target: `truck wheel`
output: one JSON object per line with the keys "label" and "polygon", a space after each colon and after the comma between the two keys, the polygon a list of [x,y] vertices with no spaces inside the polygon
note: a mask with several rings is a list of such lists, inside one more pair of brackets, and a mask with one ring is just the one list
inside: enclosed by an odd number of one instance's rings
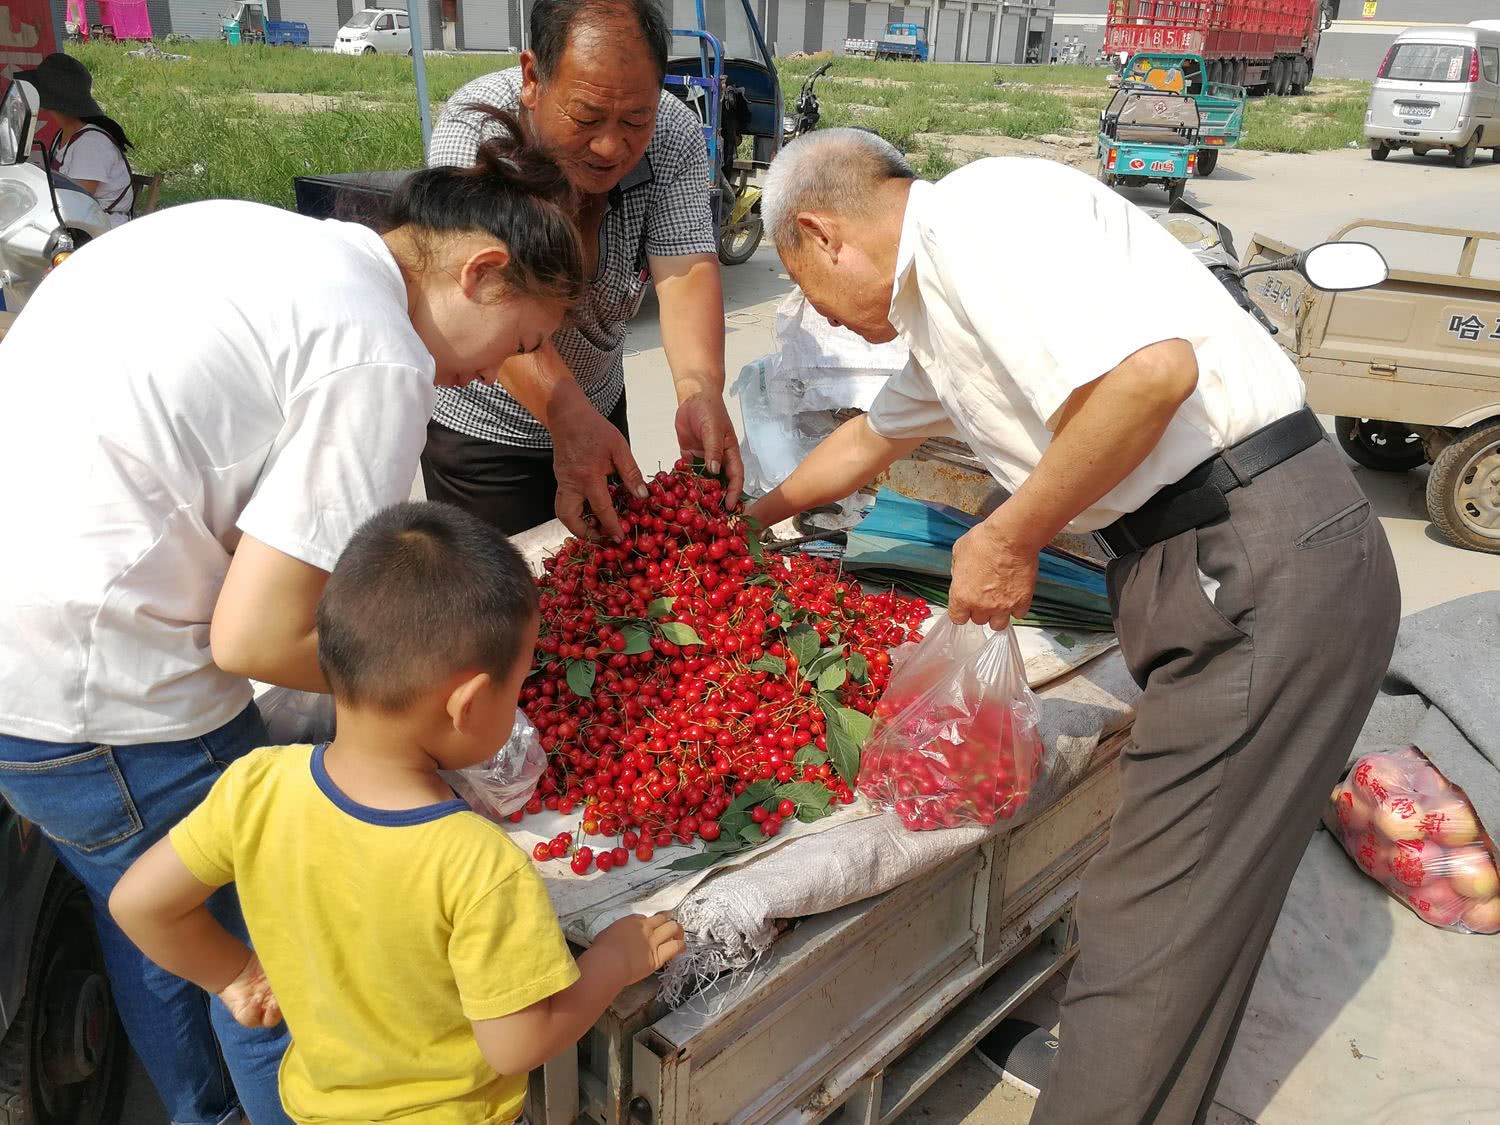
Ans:
{"label": "truck wheel", "polygon": [[1473,166],[1478,147],[1479,135],[1477,130],[1466,144],[1452,149],[1453,160],[1456,167],[1465,169]]}
{"label": "truck wheel", "polygon": [[1425,450],[1419,436],[1401,423],[1373,419],[1338,416],[1335,422],[1335,435],[1340,446],[1349,457],[1364,467],[1383,472],[1406,472],[1427,462]]}
{"label": "truck wheel", "polygon": [[26,979],[26,990],[16,1017],[0,1045],[0,1125],[111,1125],[116,1121],[129,1050],[112,1004],[88,895],[74,879],[59,869],[49,884],[37,922]]}
{"label": "truck wheel", "polygon": [[1371,158],[1377,162],[1386,160],[1390,154],[1390,148],[1382,142],[1378,141],[1371,144],[1370,152]]}
{"label": "truck wheel", "polygon": [[1426,502],[1431,522],[1450,540],[1472,550],[1500,554],[1500,422],[1492,421],[1479,424],[1463,432],[1437,458],[1427,484]]}
{"label": "truck wheel", "polygon": [[1196,175],[1200,177],[1207,177],[1212,175],[1216,167],[1219,154],[1218,150],[1208,149],[1199,152],[1196,164]]}
{"label": "truck wheel", "polygon": [[1305,91],[1310,79],[1310,75],[1305,58],[1299,57],[1293,61],[1292,68],[1291,93],[1295,96],[1301,96]]}

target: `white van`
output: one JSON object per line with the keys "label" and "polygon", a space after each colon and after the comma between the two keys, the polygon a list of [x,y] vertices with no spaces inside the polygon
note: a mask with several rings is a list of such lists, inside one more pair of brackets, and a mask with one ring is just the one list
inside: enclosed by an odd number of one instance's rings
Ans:
{"label": "white van", "polygon": [[379,8],[363,10],[354,14],[340,29],[334,47],[336,53],[354,55],[393,54],[409,55],[413,52],[408,11],[404,9]]}
{"label": "white van", "polygon": [[1495,160],[1500,160],[1500,21],[1479,21],[1467,26],[1409,28],[1399,36],[1388,51],[1373,84],[1366,116],[1365,133],[1373,160],[1383,160],[1395,149],[1410,148],[1420,156],[1435,148],[1447,148],[1458,167],[1470,167],[1479,148],[1489,148]]}

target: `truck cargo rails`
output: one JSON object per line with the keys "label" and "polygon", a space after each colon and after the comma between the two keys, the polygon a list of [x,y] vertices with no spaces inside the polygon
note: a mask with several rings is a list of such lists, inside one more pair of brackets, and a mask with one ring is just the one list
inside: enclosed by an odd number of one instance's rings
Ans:
{"label": "truck cargo rails", "polygon": [[1208,63],[1209,81],[1233,84],[1258,94],[1300,94],[1312,78],[1321,33],[1331,24],[1330,0],[1111,0],[1105,36],[1106,49],[1113,57],[1151,50],[1201,55]]}

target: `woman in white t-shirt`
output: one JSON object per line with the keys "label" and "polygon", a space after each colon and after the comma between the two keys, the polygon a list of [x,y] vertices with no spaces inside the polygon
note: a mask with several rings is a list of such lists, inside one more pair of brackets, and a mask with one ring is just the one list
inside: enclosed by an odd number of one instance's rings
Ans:
{"label": "woman in white t-shirt", "polygon": [[[434,168],[412,174],[393,198],[383,231],[243,202],[207,202],[164,210],[87,245],[50,275],[0,345],[0,522],[11,534],[0,554],[0,796],[46,833],[62,860],[102,906],[123,870],[201,800],[227,763],[268,741],[248,681],[326,691],[317,660],[314,610],[332,565],[357,526],[383,507],[409,497],[437,385],[492,379],[505,359],[542,346],[584,286],[584,260],[565,177],[506,120],[509,135],[486,144],[474,169]],[[228,1121],[239,1105],[257,1125],[285,1122],[275,1083],[285,1032],[240,1028],[220,1002],[150,964],[100,912],[99,928],[119,1013],[174,1122]],[[231,887],[212,901],[220,920],[244,935]],[[220,1044],[234,1084],[220,1073]]]}
{"label": "woman in white t-shirt", "polygon": [[53,168],[91,193],[116,227],[129,219],[135,202],[132,175],[126,153],[132,146],[122,126],[106,114],[92,95],[92,76],[80,61],[59,52],[46,57],[34,70],[19,72],[16,77],[32,84],[38,93],[42,118],[57,125],[59,131],[47,154]]}

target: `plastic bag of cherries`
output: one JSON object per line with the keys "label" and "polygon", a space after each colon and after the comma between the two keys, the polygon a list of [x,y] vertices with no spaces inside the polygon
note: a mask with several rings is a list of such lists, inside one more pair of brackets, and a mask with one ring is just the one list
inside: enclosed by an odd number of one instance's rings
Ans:
{"label": "plastic bag of cherries", "polygon": [[1024,664],[1012,629],[997,632],[973,623],[957,625],[945,614],[898,668],[876,709],[876,721],[860,762],[859,789],[868,799],[896,812],[908,829],[921,831],[967,824],[989,825],[1014,819],[1025,810],[1032,791],[1049,767],[1038,731],[1039,707],[1026,682]]}

